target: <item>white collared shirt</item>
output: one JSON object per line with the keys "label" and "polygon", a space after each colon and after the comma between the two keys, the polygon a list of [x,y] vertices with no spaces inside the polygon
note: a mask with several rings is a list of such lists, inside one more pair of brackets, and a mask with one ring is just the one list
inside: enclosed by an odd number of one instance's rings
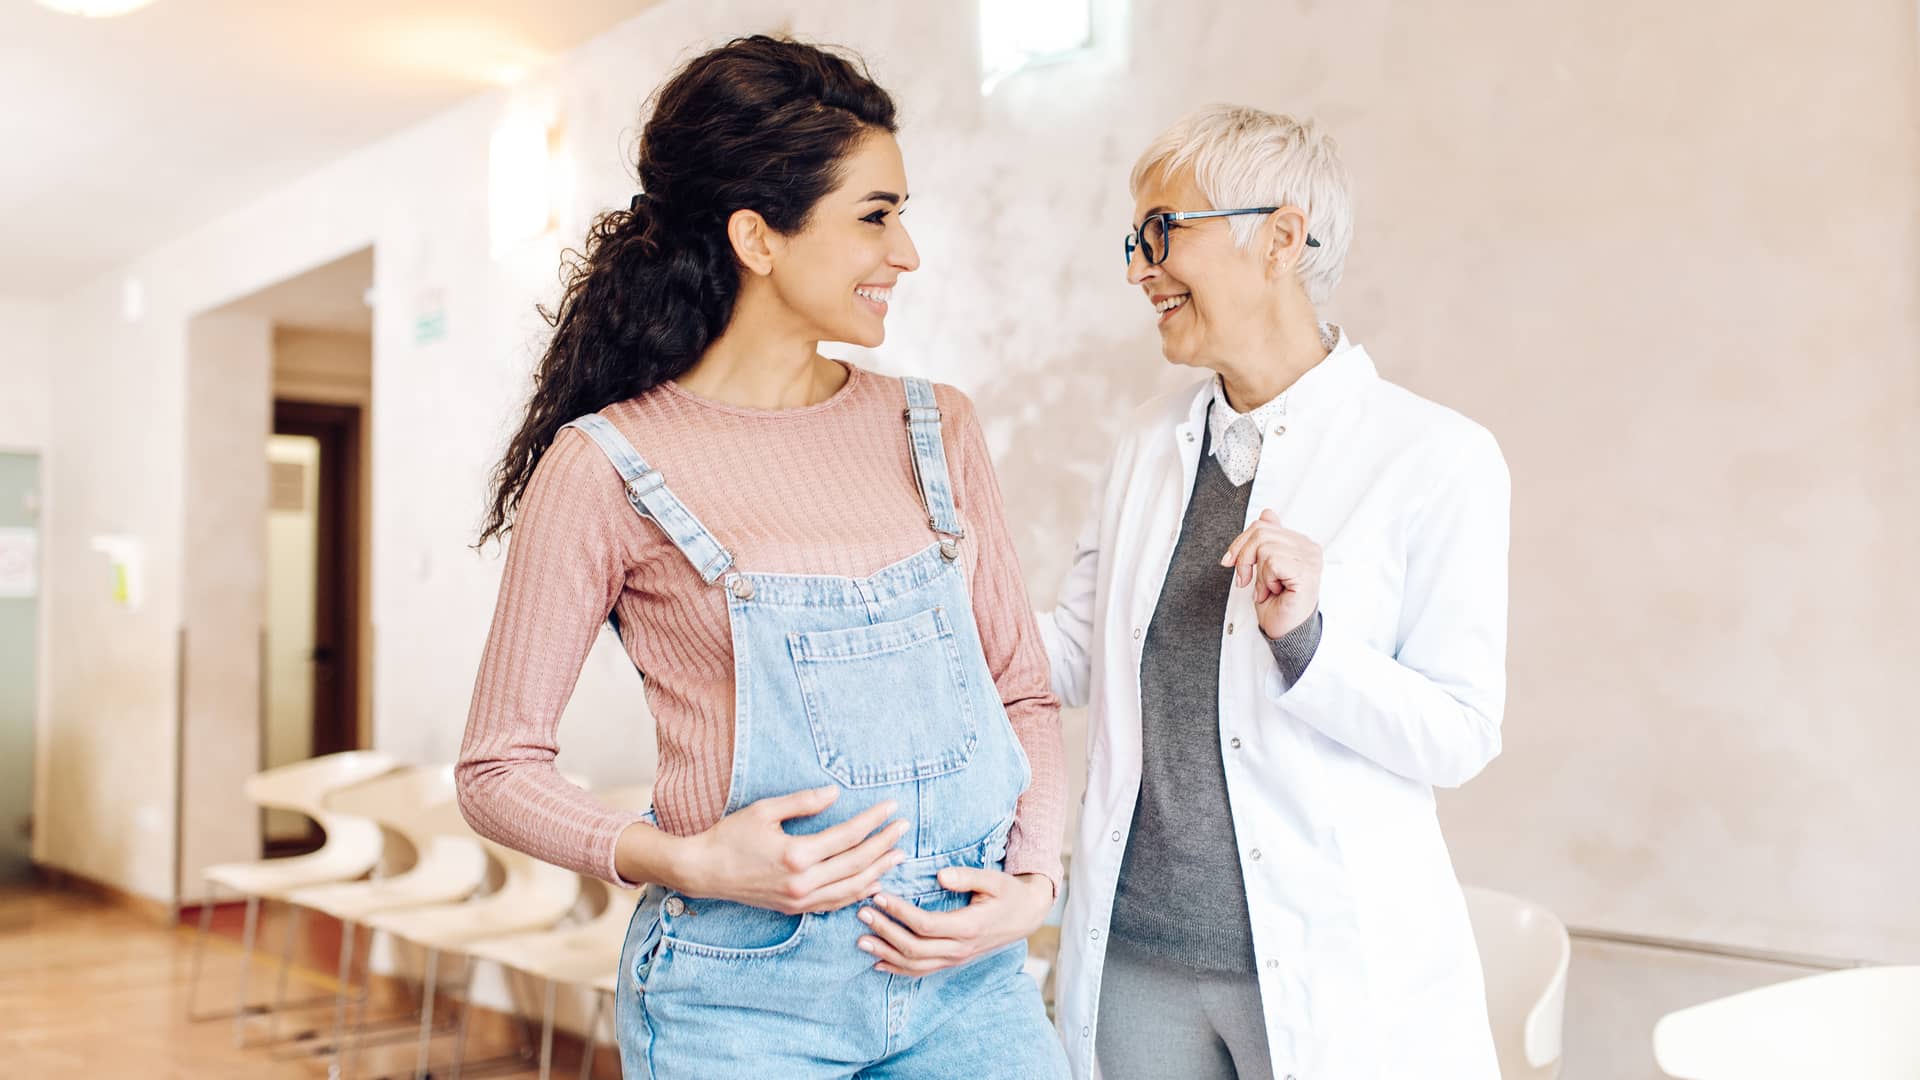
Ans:
{"label": "white collared shirt", "polygon": [[[1222,614],[1218,738],[1249,906],[1262,1007],[1276,1076],[1308,1080],[1495,1080],[1497,1075],[1475,942],[1434,809],[1433,787],[1458,785],[1475,776],[1499,751],[1504,710],[1509,479],[1497,443],[1484,427],[1379,378],[1367,353],[1342,337],[1330,355],[1288,390],[1284,433],[1265,432],[1246,512],[1248,523],[1267,508],[1324,548],[1321,644],[1299,681],[1287,687],[1258,624],[1249,587],[1235,587]],[[1066,897],[1057,1016],[1076,1080],[1098,1078],[1096,1018],[1109,921],[1141,777],[1140,666],[1142,646],[1200,462],[1199,441],[1214,392],[1212,379],[1147,403],[1136,412],[1098,489],[1056,609],[1039,617],[1062,704],[1089,706],[1089,771]]]}
{"label": "white collared shirt", "polygon": [[[1284,392],[1246,413],[1236,411],[1228,398],[1223,379],[1216,375],[1211,409],[1208,417],[1211,452],[1231,482],[1237,487],[1245,484],[1252,479],[1259,463],[1260,452],[1267,434],[1283,427],[1281,421],[1286,416],[1288,395]],[[1341,347],[1345,340],[1338,326],[1331,324],[1320,324],[1323,345],[1330,351]]]}

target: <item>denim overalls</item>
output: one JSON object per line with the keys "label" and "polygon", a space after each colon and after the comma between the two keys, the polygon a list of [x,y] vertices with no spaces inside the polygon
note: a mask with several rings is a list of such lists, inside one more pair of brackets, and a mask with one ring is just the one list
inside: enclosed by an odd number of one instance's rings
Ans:
{"label": "denim overalls", "polygon": [[[931,532],[927,548],[864,579],[746,572],[606,419],[593,414],[572,423],[596,441],[621,473],[633,509],[659,526],[710,586],[726,589],[737,687],[728,814],[763,799],[835,782],[842,795],[825,813],[786,823],[789,833],[815,833],[890,798],[910,828],[898,843],[909,859],[883,876],[881,887],[930,911],[964,908],[971,895],[942,890],[934,875],[945,866],[1001,868],[1015,805],[1031,775],[983,656],[957,547],[963,532],[954,504],[932,385],[909,378],[905,424]],[[706,1078],[904,1078],[985,1080],[1066,1077],[1067,1065],[1034,983],[1023,971],[1024,942],[920,979],[881,973],[855,943],[867,931],[852,906],[828,913],[792,916],[737,903],[682,895],[649,885],[626,934],[616,999],[617,1034],[627,1080]]]}

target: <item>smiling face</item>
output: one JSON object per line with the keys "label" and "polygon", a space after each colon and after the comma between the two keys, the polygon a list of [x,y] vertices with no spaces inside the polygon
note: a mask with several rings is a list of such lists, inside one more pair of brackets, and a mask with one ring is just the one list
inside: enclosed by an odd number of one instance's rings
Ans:
{"label": "smiling face", "polygon": [[814,206],[804,229],[776,241],[779,249],[768,276],[775,293],[814,339],[874,347],[884,342],[886,317],[896,279],[919,266],[918,253],[899,216],[908,196],[902,157],[893,135],[875,130],[860,140],[843,161],[840,183]]}
{"label": "smiling face", "polygon": [[[1244,250],[1236,245],[1227,217],[1172,223],[1168,231],[1167,258],[1151,267],[1144,251],[1136,251],[1128,265],[1127,282],[1139,286],[1156,314],[1164,356],[1170,363],[1218,369],[1221,362],[1249,349],[1275,300],[1259,238]],[[1154,213],[1217,209],[1199,190],[1189,170],[1177,170],[1170,176],[1158,168],[1144,177],[1135,200],[1134,225]]]}

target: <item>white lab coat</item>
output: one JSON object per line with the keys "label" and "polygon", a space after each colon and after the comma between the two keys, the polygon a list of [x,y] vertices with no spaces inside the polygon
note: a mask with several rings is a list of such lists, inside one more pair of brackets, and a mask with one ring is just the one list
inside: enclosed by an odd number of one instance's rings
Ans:
{"label": "white lab coat", "polygon": [[[1250,588],[1235,588],[1222,617],[1218,734],[1250,908],[1258,976],[1276,1079],[1316,1080],[1497,1080],[1480,967],[1461,891],[1437,822],[1432,789],[1473,778],[1500,750],[1505,676],[1509,478],[1499,447],[1485,428],[1379,378],[1367,354],[1342,336],[1333,353],[1288,391],[1285,414],[1266,433],[1246,515],[1249,523],[1266,509],[1325,548],[1322,642],[1300,682],[1286,691],[1256,618]],[[1055,611],[1040,616],[1057,694],[1069,705],[1089,705],[1089,780],[1075,847],[1063,935],[1057,1018],[1077,1080],[1097,1077],[1095,1031],[1107,928],[1141,777],[1140,653],[1194,483],[1212,376],[1140,407],[1118,446]],[[1180,883],[1166,882],[1166,903],[1180,904]]]}

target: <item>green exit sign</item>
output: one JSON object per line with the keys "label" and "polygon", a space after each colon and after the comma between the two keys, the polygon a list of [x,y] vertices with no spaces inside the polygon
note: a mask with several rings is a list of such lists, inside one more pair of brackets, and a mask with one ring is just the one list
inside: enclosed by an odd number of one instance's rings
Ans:
{"label": "green exit sign", "polygon": [[425,345],[443,340],[447,335],[448,323],[443,293],[438,288],[421,292],[416,305],[413,326],[413,336],[416,345]]}

